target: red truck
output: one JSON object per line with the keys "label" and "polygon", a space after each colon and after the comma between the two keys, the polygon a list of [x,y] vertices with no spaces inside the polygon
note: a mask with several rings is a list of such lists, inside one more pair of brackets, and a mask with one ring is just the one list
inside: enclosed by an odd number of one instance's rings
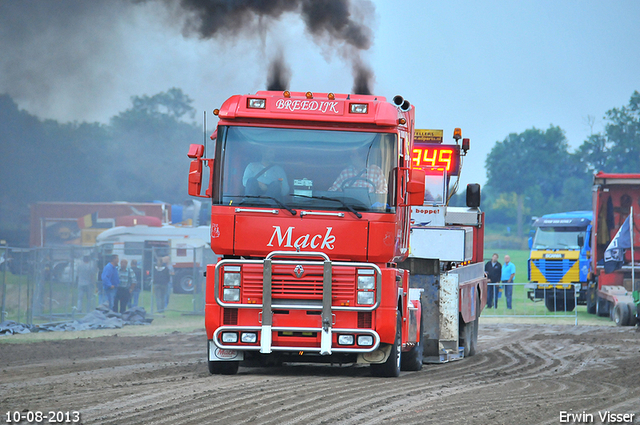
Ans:
{"label": "red truck", "polygon": [[[414,107],[398,95],[392,103],[379,96],[345,94],[259,91],[255,94],[231,96],[214,114],[220,119],[212,140],[216,141],[213,158],[206,158],[205,145],[190,145],[189,195],[212,198],[211,247],[222,259],[207,267],[205,321],[208,344],[208,363],[211,374],[235,374],[239,365],[262,365],[286,362],[367,363],[375,376],[398,376],[401,369],[420,370],[423,360],[446,361],[472,354],[477,336],[477,323],[486,287],[481,265],[482,215],[479,211],[479,191],[460,217],[445,212],[447,206],[441,202],[442,233],[451,230],[462,232],[461,249],[449,261],[425,250],[426,257],[410,257],[411,207],[425,205],[425,171],[414,158]],[[447,223],[447,215],[451,222],[469,220],[464,226]],[[426,226],[414,225],[418,234]]]}
{"label": "red truck", "polygon": [[[611,318],[620,326],[634,326],[637,321],[639,277],[636,275],[635,289],[632,279],[633,267],[637,269],[640,261],[640,185],[640,174],[610,173],[599,172],[594,176],[593,195],[593,226],[595,230],[592,234],[591,272],[587,292],[587,309],[589,313]],[[634,257],[632,262],[631,250],[626,251],[622,267],[610,273],[605,273],[604,267],[605,251],[629,215],[633,210],[633,247]]]}

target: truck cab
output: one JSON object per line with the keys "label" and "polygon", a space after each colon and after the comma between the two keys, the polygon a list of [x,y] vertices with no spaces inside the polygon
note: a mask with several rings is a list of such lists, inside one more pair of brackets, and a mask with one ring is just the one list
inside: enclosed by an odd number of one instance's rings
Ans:
{"label": "truck cab", "polygon": [[528,263],[528,277],[533,287],[529,294],[529,298],[544,300],[548,311],[573,311],[576,304],[582,305],[586,304],[587,281],[590,269],[591,241],[591,235],[593,215],[591,211],[574,211],[569,212],[543,215],[534,222],[535,233],[533,237],[529,239],[530,257]]}

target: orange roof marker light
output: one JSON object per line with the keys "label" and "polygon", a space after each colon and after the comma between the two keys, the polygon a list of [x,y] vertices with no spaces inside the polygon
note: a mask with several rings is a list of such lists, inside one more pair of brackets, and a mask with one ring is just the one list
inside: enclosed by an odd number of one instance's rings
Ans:
{"label": "orange roof marker light", "polygon": [[399,124],[403,124],[402,125],[406,124],[406,120],[405,118],[401,118],[398,120]]}
{"label": "orange roof marker light", "polygon": [[335,96],[334,93],[328,93],[328,99],[331,100],[335,100]]}
{"label": "orange roof marker light", "polygon": [[310,92],[306,92],[306,98],[309,99],[313,99],[313,94]]}
{"label": "orange roof marker light", "polygon": [[286,89],[283,93],[283,97],[288,98],[290,98],[291,95],[289,91],[287,90]]}
{"label": "orange roof marker light", "polygon": [[219,112],[219,108],[218,110],[217,108],[213,110],[213,114],[216,116],[218,116],[220,111]]}
{"label": "orange roof marker light", "polygon": [[462,132],[460,128],[455,128],[454,131],[453,138],[457,141],[462,138]]}

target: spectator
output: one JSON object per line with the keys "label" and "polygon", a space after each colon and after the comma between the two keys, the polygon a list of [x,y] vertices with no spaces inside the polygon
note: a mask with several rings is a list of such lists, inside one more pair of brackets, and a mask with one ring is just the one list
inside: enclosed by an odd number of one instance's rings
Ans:
{"label": "spectator", "polygon": [[135,276],[135,283],[133,289],[131,293],[131,297],[128,306],[130,308],[138,306],[139,297],[142,287],[142,273],[141,269],[137,265],[137,260],[132,258],[130,267]]}
{"label": "spectator", "polygon": [[133,271],[128,266],[128,262],[126,259],[122,259],[120,263],[120,267],[118,268],[119,282],[114,302],[114,306],[113,310],[117,312],[119,307],[120,313],[125,313],[130,297],[130,295],[136,282],[136,277]]}
{"label": "spectator", "polygon": [[507,309],[512,309],[512,294],[514,278],[515,278],[516,269],[515,264],[511,263],[509,255],[505,255],[504,260],[504,264],[502,268],[501,277],[504,288],[505,296],[506,297]]}
{"label": "spectator", "polygon": [[83,312],[83,304],[86,300],[85,307],[86,305],[86,312],[90,312],[95,308],[94,304],[95,292],[95,280],[97,268],[91,260],[89,255],[85,255],[82,260],[82,262],[78,265],[76,274],[77,278],[78,292],[78,299],[77,308],[78,312]]}
{"label": "spectator", "polygon": [[117,268],[118,262],[118,255],[113,254],[110,258],[110,261],[105,266],[102,272],[101,278],[103,285],[103,289],[107,304],[110,309],[114,309],[114,302],[116,291],[116,289],[119,285],[119,276]]}
{"label": "spectator", "polygon": [[489,280],[489,283],[487,287],[487,308],[497,308],[498,304],[499,284],[501,279],[502,273],[502,265],[498,261],[499,256],[496,252],[492,256],[491,260],[486,263],[485,268],[485,273]]}
{"label": "spectator", "polygon": [[173,291],[173,283],[174,285],[173,279],[175,274],[174,269],[171,263],[170,262],[170,258],[169,256],[165,256],[162,260],[163,260],[163,264],[168,268],[169,272],[170,278],[166,293],[165,302],[165,309],[167,308],[169,303],[170,297],[170,295]]}
{"label": "spectator", "polygon": [[155,296],[157,310],[158,314],[164,312],[166,299],[166,294],[170,279],[170,272],[168,268],[164,263],[162,258],[159,257],[153,272],[153,289]]}

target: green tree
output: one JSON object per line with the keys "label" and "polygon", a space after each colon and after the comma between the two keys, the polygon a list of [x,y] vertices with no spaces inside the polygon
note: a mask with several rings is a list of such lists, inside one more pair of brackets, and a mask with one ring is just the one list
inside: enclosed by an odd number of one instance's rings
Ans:
{"label": "green tree", "polygon": [[525,199],[527,190],[533,185],[537,185],[541,194],[545,198],[559,198],[562,194],[562,183],[570,174],[573,170],[565,165],[572,162],[568,150],[568,144],[563,130],[559,127],[552,125],[545,131],[534,128],[526,130],[521,134],[511,133],[503,142],[497,142],[488,155],[485,163],[488,177],[487,184],[501,194],[515,193],[517,236],[522,237],[525,208]]}
{"label": "green tree", "polygon": [[581,162],[585,164],[590,171],[603,171],[613,173],[636,173],[640,171],[640,95],[639,91],[634,91],[627,106],[612,109],[607,111],[604,118],[607,122],[604,134],[600,133],[592,135],[580,146],[577,153]]}

